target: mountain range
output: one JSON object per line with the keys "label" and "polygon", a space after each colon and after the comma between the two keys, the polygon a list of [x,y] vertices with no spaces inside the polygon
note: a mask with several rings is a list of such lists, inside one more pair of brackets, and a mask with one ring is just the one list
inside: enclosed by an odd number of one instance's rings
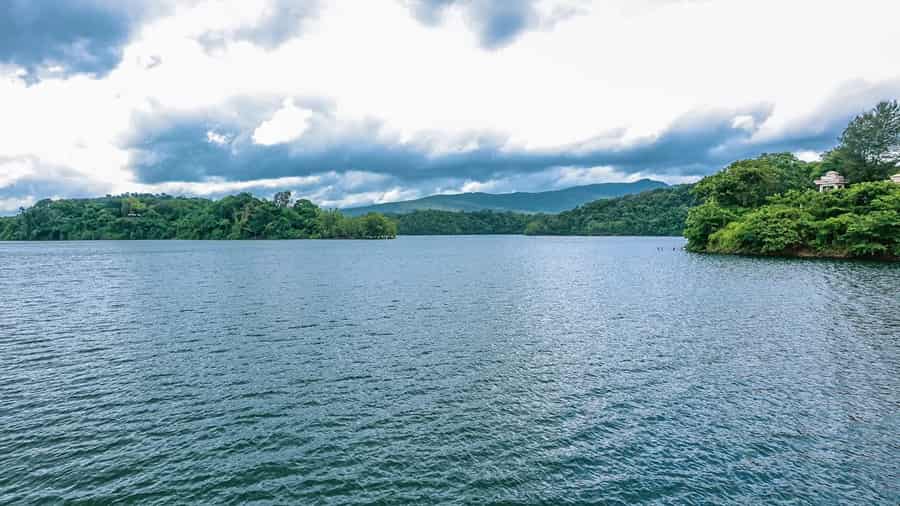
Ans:
{"label": "mountain range", "polygon": [[497,194],[478,192],[434,195],[418,199],[342,209],[343,214],[357,216],[372,212],[387,214],[404,214],[419,210],[463,211],[469,212],[489,210],[494,211],[509,211],[523,213],[559,213],[599,199],[605,199],[640,193],[649,190],[668,187],[666,183],[649,179],[643,179],[632,182],[624,183],[604,183],[571,187],[565,189],[540,192],[520,192]]}

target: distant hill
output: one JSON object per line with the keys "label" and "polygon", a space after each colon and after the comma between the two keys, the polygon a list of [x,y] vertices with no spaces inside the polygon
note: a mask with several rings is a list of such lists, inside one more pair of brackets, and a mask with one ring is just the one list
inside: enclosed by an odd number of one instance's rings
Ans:
{"label": "distant hill", "polygon": [[343,209],[344,214],[356,216],[372,212],[388,214],[404,214],[419,210],[463,211],[468,212],[489,210],[494,211],[509,211],[523,213],[556,213],[569,210],[592,201],[639,193],[649,190],[668,187],[664,182],[647,179],[642,179],[631,183],[605,183],[573,187],[561,190],[538,192],[520,192],[500,194],[478,193],[466,193],[450,195],[436,195],[414,200]]}
{"label": "distant hill", "polygon": [[556,214],[528,214],[487,210],[471,212],[432,210],[417,210],[410,213],[385,215],[396,223],[399,235],[463,235],[486,234],[567,235],[680,235],[684,229],[686,217],[690,208],[696,204],[696,198],[691,191],[691,185],[677,185],[625,196],[596,200],[573,209]]}

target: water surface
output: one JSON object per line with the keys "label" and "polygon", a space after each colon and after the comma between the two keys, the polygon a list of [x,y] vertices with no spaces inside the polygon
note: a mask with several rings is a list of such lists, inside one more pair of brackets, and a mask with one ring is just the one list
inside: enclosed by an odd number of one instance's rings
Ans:
{"label": "water surface", "polygon": [[403,237],[394,241],[0,243],[0,503],[240,504],[468,503],[545,504],[588,503],[682,503],[899,504],[900,487],[900,264],[764,259],[694,255],[681,251],[681,239],[509,237]]}

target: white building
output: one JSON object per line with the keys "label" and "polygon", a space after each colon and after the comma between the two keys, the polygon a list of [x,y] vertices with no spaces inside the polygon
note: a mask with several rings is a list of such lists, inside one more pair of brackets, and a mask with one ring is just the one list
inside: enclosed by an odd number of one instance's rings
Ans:
{"label": "white building", "polygon": [[890,180],[895,183],[900,184],[900,173],[899,173],[890,177]]}
{"label": "white building", "polygon": [[829,171],[820,178],[815,180],[814,182],[817,186],[819,191],[822,192],[835,189],[840,189],[845,188],[847,183],[845,178],[842,175],[835,171]]}

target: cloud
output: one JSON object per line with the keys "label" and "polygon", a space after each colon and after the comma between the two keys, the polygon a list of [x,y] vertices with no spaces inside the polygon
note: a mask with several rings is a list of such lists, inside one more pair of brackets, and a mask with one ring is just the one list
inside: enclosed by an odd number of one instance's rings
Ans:
{"label": "cloud", "polygon": [[510,43],[524,30],[537,24],[538,20],[538,14],[534,6],[534,2],[529,0],[511,0],[503,2],[492,2],[487,0],[473,2],[469,7],[469,19],[479,36],[482,46],[489,49],[501,47]]}
{"label": "cloud", "polygon": [[11,214],[21,206],[32,205],[35,201],[46,198],[73,196],[93,196],[106,193],[107,187],[103,182],[87,180],[78,172],[66,167],[45,163],[34,157],[9,158],[0,157],[0,214]]}
{"label": "cloud", "polygon": [[[32,84],[46,78],[56,78],[83,73],[102,77],[118,66],[122,59],[125,48],[139,30],[155,19],[176,12],[180,7],[182,16],[192,9],[209,17],[209,13],[235,12],[245,15],[230,17],[223,26],[198,26],[197,40],[209,49],[221,48],[226,42],[245,41],[270,50],[300,34],[305,21],[315,16],[319,9],[319,0],[182,0],[7,0],[0,15],[0,63],[16,65],[25,70],[24,80]],[[150,69],[160,65],[163,59],[152,54],[144,67]]]}
{"label": "cloud", "polygon": [[27,208],[33,205],[36,201],[35,197],[31,196],[27,196],[22,198],[4,198],[0,197],[0,215],[13,214],[21,208]]}
{"label": "cloud", "polygon": [[703,110],[686,113],[658,135],[628,141],[623,132],[548,149],[530,149],[513,144],[506,135],[488,132],[474,132],[449,138],[436,133],[424,133],[405,138],[375,119],[355,121],[339,120],[329,107],[318,104],[311,109],[294,106],[294,99],[287,99],[279,109],[275,99],[256,101],[247,99],[191,114],[154,111],[134,117],[135,130],[123,141],[123,147],[132,153],[132,167],[139,181],[150,183],[166,181],[201,181],[211,178],[246,180],[308,175],[332,171],[365,171],[411,181],[442,178],[486,180],[514,173],[533,173],[556,167],[584,167],[613,166],[624,172],[647,171],[676,175],[699,175],[735,157],[758,129],[747,126],[764,124],[773,111],[769,104],[732,110]]}
{"label": "cloud", "polygon": [[[509,191],[517,189],[566,186],[606,180],[628,180],[652,176],[674,182],[695,180],[736,160],[766,152],[789,151],[819,151],[832,147],[848,120],[881,99],[900,95],[900,81],[872,85],[860,82],[846,84],[814,111],[774,129],[770,124],[776,108],[767,103],[737,108],[704,108],[682,114],[657,134],[629,139],[626,128],[566,145],[535,149],[519,145],[500,133],[477,131],[451,136],[432,131],[404,137],[378,119],[341,120],[327,102],[305,98],[244,99],[194,113],[149,112],[134,118],[135,129],[123,142],[122,148],[129,150],[137,180],[148,185],[169,181],[247,181],[357,172],[380,176],[373,180],[377,188],[420,188],[426,192],[481,188]],[[332,192],[327,195],[328,202],[342,200]]]}
{"label": "cloud", "polygon": [[[250,4],[251,9],[255,11],[255,15],[250,17],[249,21],[211,30],[203,34],[199,38],[200,42],[209,49],[219,48],[228,42],[239,41],[247,41],[267,49],[273,49],[290,40],[301,33],[306,22],[318,14],[320,7],[320,0],[262,0]],[[248,0],[242,0],[245,8]]]}
{"label": "cloud", "polygon": [[0,62],[17,65],[28,71],[28,78],[33,81],[44,75],[80,73],[105,74],[116,66],[121,59],[123,48],[135,30],[146,20],[162,10],[158,2],[139,0],[7,0],[0,15]]}
{"label": "cloud", "polygon": [[308,129],[312,111],[298,107],[294,104],[292,99],[286,99],[282,108],[275,112],[271,118],[261,123],[253,132],[252,139],[257,144],[268,146],[285,143],[296,140]]}
{"label": "cloud", "polygon": [[132,130],[120,138],[118,147],[126,152],[133,180],[109,182],[85,178],[85,172],[48,164],[35,156],[0,159],[0,197],[11,202],[33,196],[84,196],[131,191],[200,195],[214,198],[245,190],[264,196],[285,189],[326,206],[342,207],[461,191],[535,191],[608,181],[627,181],[647,177],[677,183],[693,181],[734,161],[766,152],[787,151],[813,153],[832,147],[848,120],[880,100],[900,95],[900,80],[878,83],[848,82],[808,114],[777,124],[776,108],[770,103],[736,108],[702,108],[682,114],[656,134],[632,137],[626,128],[613,129],[606,134],[548,148],[529,148],[498,132],[482,131],[453,134],[436,131],[406,135],[392,130],[388,123],[373,118],[349,119],[339,115],[335,103],[314,97],[245,96],[198,110],[168,109],[157,104],[132,116]]}
{"label": "cloud", "polygon": [[783,151],[822,151],[836,145],[841,134],[851,120],[858,115],[870,109],[879,102],[900,98],[900,77],[873,83],[862,80],[852,80],[842,83],[834,92],[813,110],[807,114],[792,119],[780,127],[762,130],[753,146],[770,152]]}
{"label": "cloud", "polygon": [[526,31],[536,29],[548,29],[558,22],[579,12],[577,8],[567,5],[556,5],[549,13],[538,10],[538,0],[506,0],[502,1],[484,0],[410,0],[408,4],[414,16],[421,22],[430,26],[439,25],[449,10],[461,11],[467,24],[477,35],[482,48],[490,50],[501,48],[510,44]]}

